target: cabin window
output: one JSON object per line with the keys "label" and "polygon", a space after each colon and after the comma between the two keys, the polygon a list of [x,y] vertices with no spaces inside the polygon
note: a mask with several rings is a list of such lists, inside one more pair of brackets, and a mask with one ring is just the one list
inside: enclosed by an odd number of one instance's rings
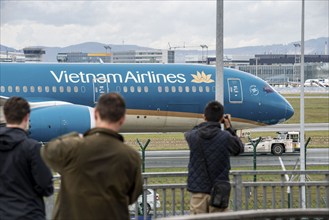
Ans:
{"label": "cabin window", "polygon": [[3,94],[5,91],[5,87],[3,86],[0,87],[1,88],[0,90]]}
{"label": "cabin window", "polygon": [[137,92],[140,93],[142,92],[142,90],[141,86],[137,86]]}
{"label": "cabin window", "polygon": [[30,86],[30,92],[33,93],[35,92],[35,87],[34,86]]}
{"label": "cabin window", "polygon": [[202,93],[203,91],[203,87],[201,86],[199,86],[199,92]]}
{"label": "cabin window", "polygon": [[190,92],[190,87],[189,86],[185,86],[185,92],[188,93]]}
{"label": "cabin window", "polygon": [[37,90],[40,94],[42,91],[42,86],[38,86],[37,89]]}
{"label": "cabin window", "polygon": [[128,91],[128,90],[127,86],[124,86],[123,89],[124,93],[127,93]]}
{"label": "cabin window", "polygon": [[50,89],[49,90],[49,86],[45,86],[45,92],[48,93]]}
{"label": "cabin window", "polygon": [[78,91],[78,87],[76,86],[74,86],[74,93],[77,93]]}
{"label": "cabin window", "polygon": [[53,86],[52,88],[52,92],[55,93],[56,93],[56,86]]}
{"label": "cabin window", "polygon": [[70,93],[71,91],[71,87],[69,86],[68,85],[66,89],[67,93]]}
{"label": "cabin window", "polygon": [[206,85],[205,90],[208,94],[210,92],[210,88],[211,87],[207,86]]}
{"label": "cabin window", "polygon": [[64,92],[64,88],[65,87],[61,86],[59,88],[60,93],[63,93]]}
{"label": "cabin window", "polygon": [[167,86],[165,86],[165,92],[168,93],[169,91],[169,87]]}
{"label": "cabin window", "polygon": [[27,93],[28,89],[27,86],[23,86],[23,92],[26,93]]}
{"label": "cabin window", "polygon": [[15,92],[20,92],[20,87],[18,86],[15,87]]}
{"label": "cabin window", "polygon": [[181,93],[183,92],[183,87],[182,86],[178,86],[178,90],[180,94]]}
{"label": "cabin window", "polygon": [[130,88],[130,92],[133,93],[134,93],[135,89],[134,86],[131,86]]}
{"label": "cabin window", "polygon": [[195,93],[196,91],[196,86],[192,86],[192,92]]}
{"label": "cabin window", "polygon": [[158,92],[161,93],[162,93],[162,86],[158,86]]}
{"label": "cabin window", "polygon": [[171,88],[172,93],[175,93],[176,92],[176,88],[177,87],[173,86]]}
{"label": "cabin window", "polygon": [[148,86],[144,86],[144,92],[147,93],[148,93]]}

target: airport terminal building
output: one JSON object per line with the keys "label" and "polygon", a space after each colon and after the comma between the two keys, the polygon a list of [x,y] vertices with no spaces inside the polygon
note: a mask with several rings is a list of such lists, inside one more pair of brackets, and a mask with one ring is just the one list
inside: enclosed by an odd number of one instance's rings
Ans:
{"label": "airport terminal building", "polygon": [[174,51],[170,50],[132,50],[130,51],[121,51],[110,53],[88,53],[76,52],[62,53],[58,53],[57,58],[57,62],[78,63],[175,63],[175,55]]}
{"label": "airport terminal building", "polygon": [[[231,56],[230,58],[224,59],[224,66],[241,70],[250,73],[263,79],[269,83],[273,85],[293,85],[293,82],[300,83],[300,73],[301,69],[300,60],[300,55],[288,54],[256,54],[254,57],[250,58],[239,56]],[[304,79],[329,79],[329,55],[304,55]],[[206,62],[211,65],[215,65],[216,59],[215,57],[209,57]]]}
{"label": "airport terminal building", "polygon": [[[265,54],[261,55],[257,55],[249,60],[249,64],[245,65],[238,65],[237,68],[243,71],[248,72],[261,78],[265,80],[269,83],[274,85],[277,84],[283,84],[295,82],[300,82],[300,74],[301,68],[300,57],[299,55],[279,54]],[[304,79],[328,79],[329,75],[329,55],[304,55]]]}
{"label": "airport terminal building", "polygon": [[23,51],[1,51],[0,54],[0,62],[42,62],[43,60],[43,56],[44,56],[46,52],[45,52],[44,48],[40,47],[27,47],[23,48]]}

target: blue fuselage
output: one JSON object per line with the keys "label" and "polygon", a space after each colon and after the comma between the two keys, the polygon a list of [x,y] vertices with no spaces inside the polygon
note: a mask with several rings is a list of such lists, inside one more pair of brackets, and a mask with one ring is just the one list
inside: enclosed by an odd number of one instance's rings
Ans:
{"label": "blue fuselage", "polygon": [[[2,97],[21,96],[26,98],[32,103],[52,102],[59,101],[85,106],[93,107],[101,94],[109,92],[119,92],[126,101],[128,115],[133,115],[134,119],[156,117],[152,120],[160,119],[163,128],[154,131],[181,130],[198,123],[202,119],[203,109],[208,102],[215,99],[215,89],[216,71],[213,66],[201,65],[173,64],[39,64],[17,64],[1,63],[1,83],[0,92]],[[224,68],[224,99],[225,113],[230,113],[237,128],[244,128],[281,123],[290,118],[294,112],[290,104],[270,86],[263,80],[250,74],[236,70]],[[174,125],[175,117],[188,119],[194,121],[187,126],[177,125],[177,130]],[[135,132],[143,131],[143,127],[130,129],[129,122],[123,130]],[[139,125],[134,121],[132,127]],[[166,117],[164,121],[159,117]]]}

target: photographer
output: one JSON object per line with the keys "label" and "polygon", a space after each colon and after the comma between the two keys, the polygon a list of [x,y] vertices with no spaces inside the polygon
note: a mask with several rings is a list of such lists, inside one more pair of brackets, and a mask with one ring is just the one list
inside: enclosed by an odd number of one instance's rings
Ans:
{"label": "photographer", "polygon": [[[190,158],[188,168],[188,173],[187,188],[192,194],[190,204],[190,208],[191,214],[222,212],[228,209],[226,208],[222,208],[214,207],[211,201],[210,193],[215,183],[221,181],[229,182],[230,159],[230,155],[238,155],[244,151],[244,146],[240,139],[236,136],[235,132],[231,126],[230,120],[230,115],[224,115],[224,108],[222,104],[216,101],[212,101],[207,104],[204,111],[204,122],[196,126],[191,130],[185,133],[185,138],[188,143],[190,151]],[[223,122],[225,130],[221,130],[221,122]],[[227,193],[229,197],[229,191]]]}

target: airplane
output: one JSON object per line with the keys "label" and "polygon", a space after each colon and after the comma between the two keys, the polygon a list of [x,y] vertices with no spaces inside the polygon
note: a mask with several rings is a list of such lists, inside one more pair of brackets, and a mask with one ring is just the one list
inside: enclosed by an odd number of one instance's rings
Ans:
{"label": "airplane", "polygon": [[[63,134],[73,131],[83,133],[94,126],[93,108],[102,94],[110,92],[120,93],[126,101],[127,109],[126,122],[120,132],[184,132],[203,121],[203,111],[206,104],[210,101],[215,100],[215,85],[216,71],[215,66],[196,64],[93,64],[69,63],[65,64],[59,63],[0,63],[0,102],[1,106],[10,96],[20,96],[29,101],[31,108],[29,134],[31,138],[44,142]],[[263,80],[251,74],[234,69],[224,68],[224,104],[225,112],[232,115],[232,126],[236,129],[244,129],[281,123],[287,120],[293,116],[294,110],[287,100],[273,89],[270,85]]]}

